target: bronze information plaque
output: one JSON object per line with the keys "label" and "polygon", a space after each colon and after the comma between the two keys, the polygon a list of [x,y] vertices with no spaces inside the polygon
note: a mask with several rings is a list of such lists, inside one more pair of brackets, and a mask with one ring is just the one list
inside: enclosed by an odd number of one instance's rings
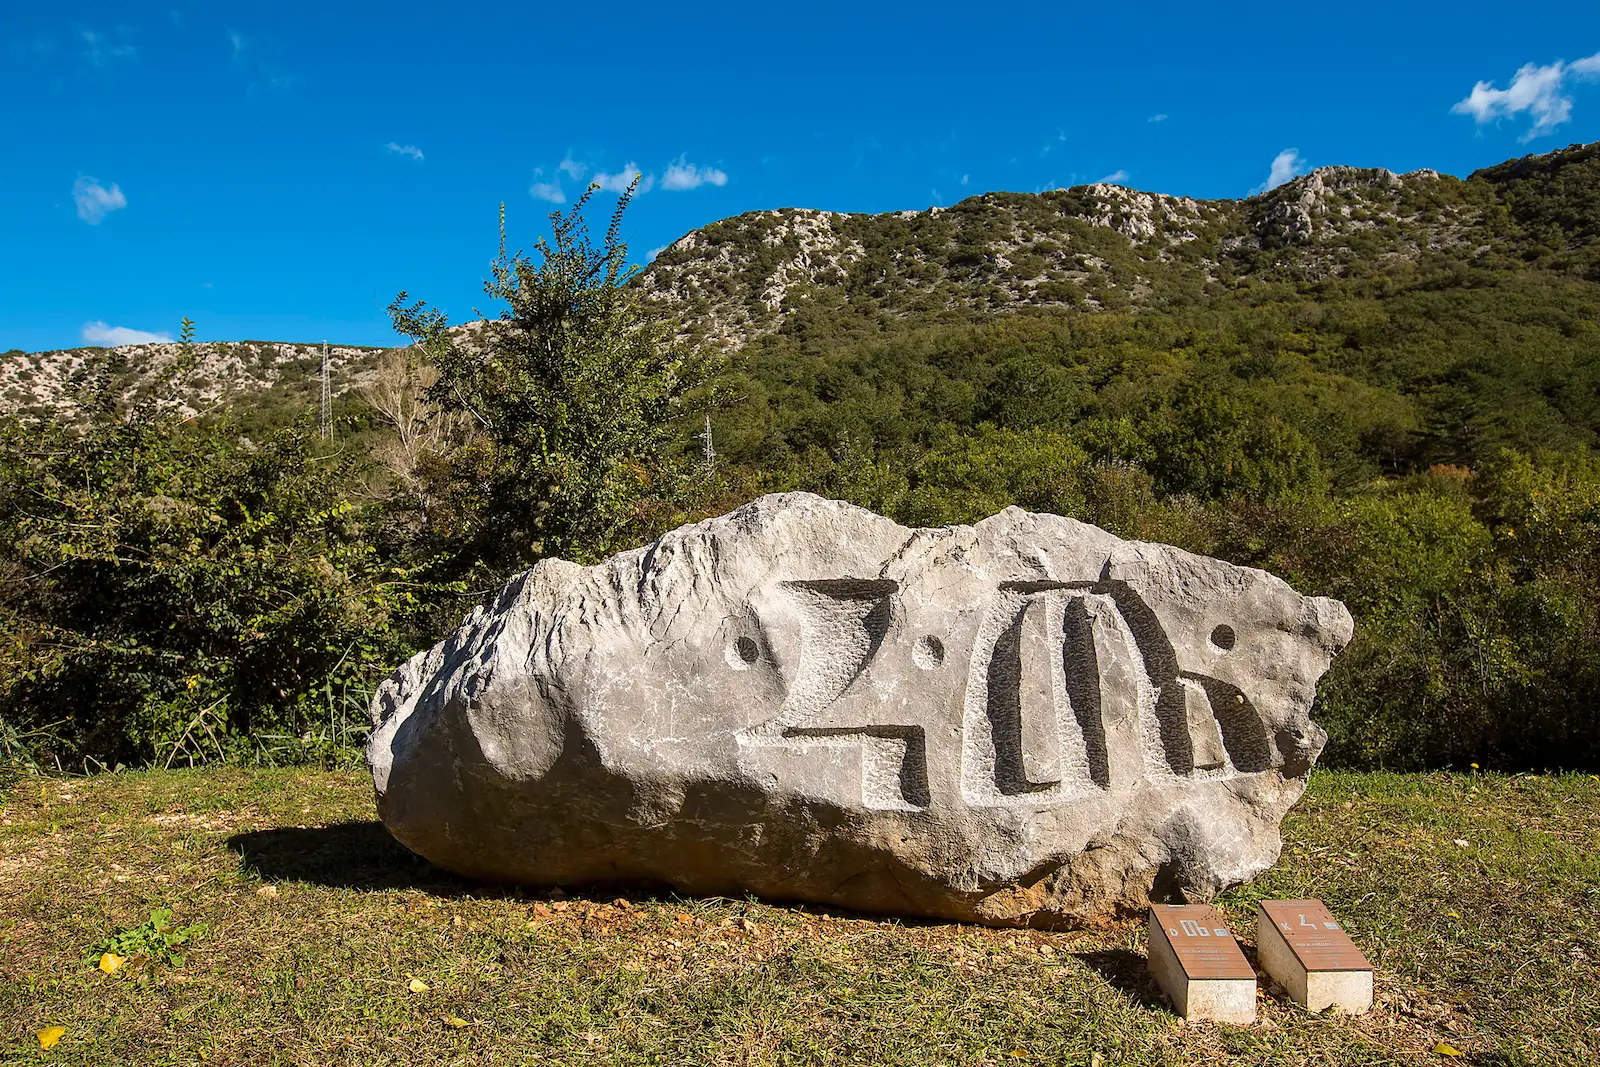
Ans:
{"label": "bronze information plaque", "polygon": [[1260,901],[1262,912],[1307,971],[1371,971],[1371,965],[1320,900]]}
{"label": "bronze information plaque", "polygon": [[1255,982],[1256,973],[1244,956],[1220,912],[1211,905],[1197,904],[1193,905],[1152,905],[1152,915],[1163,931],[1187,977],[1191,980],[1240,979]]}

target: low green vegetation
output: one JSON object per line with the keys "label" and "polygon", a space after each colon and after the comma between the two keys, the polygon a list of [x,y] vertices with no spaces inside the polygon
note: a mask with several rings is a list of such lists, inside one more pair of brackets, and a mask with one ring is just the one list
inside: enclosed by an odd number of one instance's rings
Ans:
{"label": "low green vegetation", "polygon": [[171,908],[156,908],[145,921],[108,937],[92,948],[87,958],[103,973],[116,973],[132,961],[135,967],[155,963],[181,967],[186,960],[176,950],[207,931],[203,923],[181,927],[174,925]]}
{"label": "low green vegetation", "polygon": [[[1525,357],[1490,360],[1473,315],[1454,324],[1434,305],[1383,332],[1395,349],[1297,330],[1276,310],[1225,308],[1210,313],[1210,326],[1186,333],[1169,318],[1100,315],[1016,316],[969,326],[910,327],[862,342],[782,334],[754,345],[737,387],[749,400],[713,420],[728,466],[724,507],[765,489],[797,488],[848,499],[915,526],[976,521],[1010,504],[1084,518],[1125,536],[1160,541],[1275,572],[1303,591],[1344,599],[1356,616],[1356,641],[1326,679],[1317,716],[1334,735],[1328,758],[1355,766],[1593,767],[1600,761],[1600,630],[1593,572],[1600,472],[1591,442],[1600,430],[1599,383],[1581,384],[1600,369],[1587,342],[1600,320],[1600,288],[1565,281],[1589,302],[1546,307],[1551,329],[1526,343],[1551,374],[1537,386],[1517,381]],[[1401,382],[1356,374],[1360,357],[1388,367],[1410,346],[1438,352],[1438,363]],[[1295,305],[1294,314],[1325,321],[1365,304],[1328,298]],[[1466,375],[1463,358],[1495,372]],[[1572,404],[1554,402],[1571,387]]]}
{"label": "low green vegetation", "polygon": [[[1254,883],[1224,895],[1220,903],[1251,956],[1255,899],[1319,897],[1331,905],[1377,968],[1377,1009],[1360,1020],[1306,1013],[1264,982],[1256,1026],[1185,1025],[1168,1011],[1147,974],[1140,916],[1088,931],[1005,930],[885,919],[753,900],[690,900],[650,887],[607,887],[551,893],[463,883],[405,852],[376,822],[364,772],[213,767],[20,781],[5,800],[0,845],[0,1061],[11,1063],[408,1064],[974,1064],[1187,1064],[1199,1062],[1362,1064],[1445,1062],[1441,1042],[1477,1064],[1585,1063],[1600,1053],[1600,781],[1589,776],[1315,773],[1307,796],[1285,821],[1283,860]],[[202,925],[171,960],[128,958],[109,975],[95,965],[108,938],[144,927],[159,909],[172,911],[162,928]],[[34,1035],[54,1026],[64,1031],[48,1053]]]}
{"label": "low green vegetation", "polygon": [[101,375],[71,421],[48,416],[0,421],[0,763],[84,770],[174,762],[330,763],[361,741],[374,685],[417,647],[430,642],[513,572],[550,553],[591,559],[661,521],[697,490],[682,478],[676,423],[711,400],[709,365],[673,347],[661,323],[644,317],[625,283],[626,247],[616,237],[625,195],[600,248],[589,241],[579,202],[535,260],[502,254],[487,290],[511,309],[458,348],[435,311],[396,300],[396,326],[417,333],[420,353],[383,361],[365,391],[368,426],[340,426],[341,447],[303,421],[246,432],[230,411],[198,420],[181,414],[181,382],[199,356],[185,322],[185,355],[167,382],[128,405],[113,375]]}

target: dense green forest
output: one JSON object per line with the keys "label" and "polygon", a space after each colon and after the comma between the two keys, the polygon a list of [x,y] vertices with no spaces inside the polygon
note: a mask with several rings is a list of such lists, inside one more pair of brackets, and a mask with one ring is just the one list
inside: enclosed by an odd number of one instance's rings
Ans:
{"label": "dense green forest", "polygon": [[[1324,681],[1315,715],[1333,735],[1326,759],[1356,766],[1597,767],[1600,752],[1600,146],[1586,146],[1493,167],[1466,180],[1345,170],[1314,175],[1252,200],[1203,203],[1095,190],[989,195],[934,214],[813,218],[771,211],[716,224],[674,247],[643,275],[626,270],[616,222],[597,246],[573,220],[531,258],[501,255],[488,291],[510,310],[510,341],[476,344],[423,305],[397,300],[396,325],[417,340],[344,403],[339,448],[248,405],[190,422],[85,392],[89,425],[39,414],[10,421],[0,458],[0,748],[13,759],[125,762],[177,758],[327,759],[358,732],[363,693],[405,653],[434,639],[510,573],[547,554],[588,561],[768,491],[804,489],[854,501],[915,526],[974,521],[1010,504],[1085,518],[1125,536],[1157,540],[1274,571],[1305,592],[1340,597],[1356,615],[1356,639]],[[699,413],[709,410],[719,459],[710,471],[697,461]]]}

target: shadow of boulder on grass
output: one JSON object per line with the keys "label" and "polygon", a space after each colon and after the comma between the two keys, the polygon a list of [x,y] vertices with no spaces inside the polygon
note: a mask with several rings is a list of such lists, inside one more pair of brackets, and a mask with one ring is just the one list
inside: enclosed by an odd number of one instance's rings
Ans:
{"label": "shadow of boulder on grass", "polygon": [[[421,858],[396,841],[379,821],[345,821],[316,827],[284,827],[240,833],[228,839],[227,847],[239,855],[241,868],[266,882],[295,881],[336,888],[373,892],[419,890],[441,897],[522,898],[551,895],[552,888],[478,881],[450,873]],[[605,901],[621,896],[635,902],[678,899],[669,886],[633,881],[572,887],[553,892],[578,900]]]}
{"label": "shadow of boulder on grass", "polygon": [[241,867],[257,874],[263,881],[298,881],[339,888],[373,891],[420,889],[446,894],[460,893],[475,887],[465,880],[437,868],[398,843],[378,821],[351,821],[316,827],[286,827],[243,832],[228,839],[226,846],[240,856]]}

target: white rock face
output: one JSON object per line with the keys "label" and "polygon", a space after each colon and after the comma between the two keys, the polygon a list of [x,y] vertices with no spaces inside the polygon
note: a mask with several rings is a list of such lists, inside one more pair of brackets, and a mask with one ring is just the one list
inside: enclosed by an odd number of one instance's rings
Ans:
{"label": "white rock face", "polygon": [[1152,899],[1204,899],[1276,861],[1281,818],[1300,795],[1326,735],[1307,718],[1318,679],[1351,636],[1351,617],[1338,601],[1303,597],[1274,576],[1157,545],[1123,541],[1091,524],[1012,508],[970,527],[912,530],[849,504],[790,493],[770,496],[589,568],[551,559],[523,574],[444,642],[408,662],[378,692],[369,754],[382,820],[399,840],[436,864],[468,876],[546,885],[648,879],[697,895],[747,892],[858,909],[997,923],[1085,922]]}

